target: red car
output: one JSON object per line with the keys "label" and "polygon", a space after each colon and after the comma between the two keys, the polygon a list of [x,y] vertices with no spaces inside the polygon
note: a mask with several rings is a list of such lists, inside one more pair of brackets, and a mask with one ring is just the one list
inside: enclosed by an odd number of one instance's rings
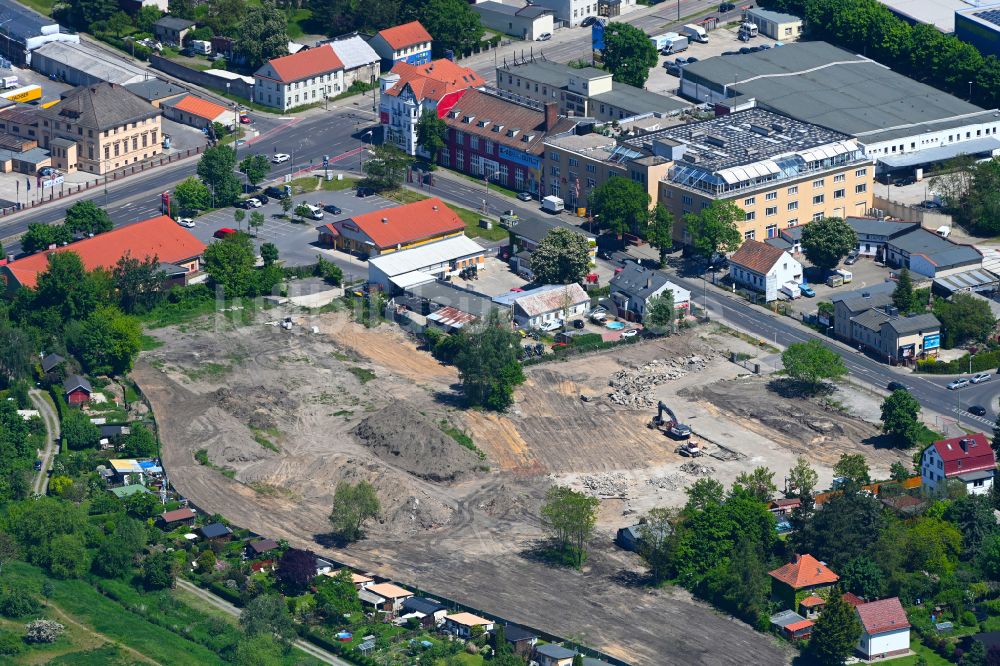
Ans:
{"label": "red car", "polygon": [[214,232],[213,236],[218,239],[223,239],[228,237],[237,233],[237,231],[233,229],[229,228],[221,228],[215,232]]}
{"label": "red car", "polygon": [[563,342],[558,342],[551,345],[551,350],[556,350],[560,348],[564,348],[568,346],[567,343]]}
{"label": "red car", "polygon": [[250,116],[246,114],[242,114],[240,117],[240,123],[243,124],[250,124],[251,120]]}

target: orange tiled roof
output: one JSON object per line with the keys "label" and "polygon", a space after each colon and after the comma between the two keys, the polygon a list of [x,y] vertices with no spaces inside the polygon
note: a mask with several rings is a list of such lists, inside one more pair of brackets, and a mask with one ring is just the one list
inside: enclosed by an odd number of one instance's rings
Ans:
{"label": "orange tiled roof", "polygon": [[866,633],[871,635],[910,627],[906,613],[897,597],[893,597],[864,604],[856,607],[861,622]]}
{"label": "orange tiled roof", "polygon": [[421,65],[413,65],[403,62],[396,63],[392,70],[393,74],[398,74],[400,78],[385,94],[397,97],[408,84],[418,100],[429,99],[439,100],[447,94],[460,90],[485,85],[485,81],[472,69],[460,66],[447,59],[440,59]]}
{"label": "orange tiled roof", "polygon": [[794,632],[813,626],[814,623],[810,620],[803,620],[801,621],[795,622],[785,626],[784,629],[789,632]]}
{"label": "orange tiled roof", "polygon": [[769,575],[795,589],[799,589],[822,584],[831,584],[839,581],[839,576],[809,554],[795,555],[793,561],[769,573]]}
{"label": "orange tiled roof", "polygon": [[391,583],[382,583],[369,586],[366,589],[372,593],[388,599],[393,599],[413,596],[413,593]]}
{"label": "orange tiled roof", "polygon": [[345,68],[343,63],[329,44],[325,44],[316,48],[300,51],[298,53],[274,59],[268,62],[281,82],[288,82],[296,81]]}
{"label": "orange tiled roof", "polygon": [[461,218],[436,197],[388,209],[383,209],[336,222],[336,226],[346,226],[351,222],[373,241],[378,248],[388,248],[463,230],[465,225]]}
{"label": "orange tiled roof", "polygon": [[809,608],[826,604],[826,600],[818,596],[814,595],[810,595],[810,596],[803,599],[800,603],[803,606]]}
{"label": "orange tiled roof", "polygon": [[188,95],[173,105],[176,108],[196,116],[213,121],[229,110],[225,107],[215,103],[192,95]]}
{"label": "orange tiled roof", "polygon": [[399,50],[422,43],[428,43],[432,41],[432,37],[418,20],[412,22],[382,30],[378,33],[394,50]]}
{"label": "orange tiled roof", "polygon": [[48,269],[48,255],[53,252],[71,251],[79,255],[86,269],[93,270],[100,267],[109,268],[114,266],[121,257],[128,253],[134,258],[142,260],[148,257],[156,257],[160,262],[177,263],[199,256],[205,251],[205,245],[167,216],[161,216],[125,226],[50,251],[42,252],[9,263],[5,269],[23,287],[36,288],[38,275]]}

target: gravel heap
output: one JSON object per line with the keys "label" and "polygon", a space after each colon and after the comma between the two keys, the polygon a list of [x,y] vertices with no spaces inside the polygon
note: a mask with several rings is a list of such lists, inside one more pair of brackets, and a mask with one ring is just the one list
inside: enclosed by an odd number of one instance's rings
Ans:
{"label": "gravel heap", "polygon": [[612,403],[634,409],[644,409],[656,405],[651,393],[654,388],[660,384],[681,378],[692,372],[697,372],[704,369],[710,359],[700,355],[692,355],[687,357],[654,360],[634,369],[624,369],[615,373],[608,383],[612,389],[609,396]]}
{"label": "gravel heap", "polygon": [[627,494],[631,481],[625,474],[618,472],[581,476],[580,481],[586,492],[597,497],[619,497]]}

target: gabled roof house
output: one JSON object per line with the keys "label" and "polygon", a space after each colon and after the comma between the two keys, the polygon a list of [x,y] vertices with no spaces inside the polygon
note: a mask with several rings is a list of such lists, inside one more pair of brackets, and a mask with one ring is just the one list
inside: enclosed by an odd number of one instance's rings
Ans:
{"label": "gabled roof house", "polygon": [[924,450],[921,459],[921,486],[930,494],[943,493],[949,480],[957,480],[964,485],[968,494],[988,494],[991,490],[996,470],[996,456],[986,436],[982,433],[974,433],[938,441]]}

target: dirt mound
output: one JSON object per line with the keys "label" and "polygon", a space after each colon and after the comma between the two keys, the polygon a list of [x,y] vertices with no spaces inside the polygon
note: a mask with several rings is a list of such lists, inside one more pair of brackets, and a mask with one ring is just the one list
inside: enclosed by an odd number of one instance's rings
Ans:
{"label": "dirt mound", "polygon": [[291,414],[298,407],[298,403],[284,388],[276,387],[251,386],[234,388],[220,388],[211,395],[220,407],[251,427],[264,430],[276,427],[278,423],[276,416]]}
{"label": "dirt mound", "polygon": [[357,438],[383,460],[420,478],[437,482],[449,482],[476,468],[481,462],[474,452],[462,446],[442,430],[438,425],[403,402],[395,401],[379,412],[361,421],[352,431]]}

